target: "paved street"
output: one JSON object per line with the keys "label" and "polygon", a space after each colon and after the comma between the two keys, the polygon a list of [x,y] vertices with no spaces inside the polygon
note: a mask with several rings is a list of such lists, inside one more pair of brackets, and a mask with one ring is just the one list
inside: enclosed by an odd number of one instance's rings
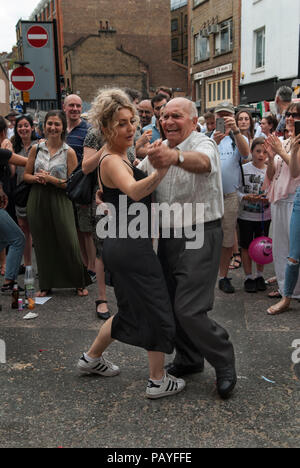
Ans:
{"label": "paved street", "polygon": [[[23,314],[10,308],[11,297],[0,297],[2,307],[0,337],[7,345],[7,364],[0,364],[0,447],[83,447],[132,448],[253,447],[300,447],[300,381],[291,359],[293,341],[300,338],[300,304],[296,301],[291,312],[275,317],[268,317],[265,310],[271,302],[264,293],[250,295],[242,291],[243,280],[241,270],[232,272],[233,282],[239,291],[234,295],[226,295],[216,290],[215,310],[210,315],[227,328],[235,346],[238,372],[238,384],[233,397],[227,401],[220,400],[216,393],[214,371],[206,362],[205,373],[187,377],[187,388],[177,396],[156,401],[147,400],[144,395],[148,374],[146,353],[142,350],[115,342],[108,351],[108,358],[121,367],[121,375],[110,379],[93,376],[79,376],[76,369],[77,360],[94,338],[101,322],[95,318],[96,285],[91,285],[89,298],[78,298],[73,291],[56,291],[49,303],[36,308],[39,314],[37,319],[28,322],[22,319]],[[114,294],[110,287],[109,296],[111,310],[116,311]],[[266,277],[274,273],[269,266]]]}

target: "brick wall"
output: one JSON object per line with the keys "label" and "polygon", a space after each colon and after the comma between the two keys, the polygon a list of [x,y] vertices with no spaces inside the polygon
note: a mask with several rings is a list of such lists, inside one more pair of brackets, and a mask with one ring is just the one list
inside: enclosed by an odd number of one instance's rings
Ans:
{"label": "brick wall", "polygon": [[99,22],[109,21],[110,25],[117,31],[117,47],[123,46],[124,50],[139,57],[142,61],[149,65],[149,84],[152,89],[162,84],[172,87],[187,89],[187,68],[181,67],[171,61],[170,16],[170,0],[120,0],[85,0],[84,7],[81,0],[61,0],[61,6],[64,46],[69,47],[82,37],[91,34],[97,34],[99,29]]}
{"label": "brick wall", "polygon": [[131,87],[145,93],[145,88],[147,81],[146,70],[144,64],[137,58],[117,48],[116,33],[101,33],[101,35],[88,37],[80,41],[65,53],[65,57],[68,61],[68,70],[66,73],[66,81],[69,80],[71,91],[77,93],[79,90],[81,98],[85,101],[90,102],[97,92],[99,88],[106,87]]}
{"label": "brick wall", "polygon": [[0,115],[4,116],[8,114],[10,108],[9,99],[9,82],[6,74],[2,68],[2,66],[0,66]]}

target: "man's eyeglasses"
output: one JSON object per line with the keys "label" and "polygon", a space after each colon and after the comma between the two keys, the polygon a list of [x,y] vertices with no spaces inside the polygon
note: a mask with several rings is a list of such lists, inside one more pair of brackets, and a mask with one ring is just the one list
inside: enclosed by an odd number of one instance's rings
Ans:
{"label": "man's eyeglasses", "polygon": [[294,119],[298,119],[296,118],[300,119],[300,114],[296,112],[286,112],[285,117],[292,117]]}
{"label": "man's eyeglasses", "polygon": [[147,115],[151,115],[151,112],[147,110],[138,110],[139,114],[141,115],[146,114]]}

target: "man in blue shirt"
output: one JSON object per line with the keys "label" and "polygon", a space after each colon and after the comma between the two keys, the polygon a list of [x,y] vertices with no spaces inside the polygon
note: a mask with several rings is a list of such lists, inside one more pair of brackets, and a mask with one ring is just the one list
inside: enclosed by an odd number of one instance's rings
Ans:
{"label": "man in blue shirt", "polygon": [[148,130],[152,130],[152,136],[150,142],[151,143],[160,138],[161,138],[161,135],[159,125],[160,112],[163,107],[167,104],[167,100],[165,96],[161,94],[158,94],[151,99],[151,103],[153,110],[154,114],[154,118],[150,125],[143,127],[142,132],[143,133]]}
{"label": "man in blue shirt", "polygon": [[[67,132],[66,143],[73,148],[77,156],[78,164],[82,164],[83,154],[83,146],[86,135],[90,126],[85,120],[81,118],[82,108],[82,100],[78,95],[72,94],[65,98],[63,109],[65,111],[67,119]],[[74,213],[76,222],[77,230],[83,261],[91,277],[92,281],[96,281],[95,268],[95,263],[96,253],[92,235],[93,228],[92,225],[92,209],[91,205],[83,206],[76,204],[74,206]],[[87,295],[87,291],[84,289],[82,295]]]}
{"label": "man in blue shirt", "polygon": [[83,145],[87,132],[89,128],[89,124],[85,120],[81,119],[82,107],[82,102],[81,98],[77,95],[70,95],[65,98],[64,104],[64,110],[66,114],[67,120],[67,132],[66,143],[73,148],[76,153],[77,157],[78,163],[82,163],[83,153]]}
{"label": "man in blue shirt", "polygon": [[211,136],[217,143],[220,155],[221,168],[224,200],[224,216],[222,221],[223,235],[223,241],[220,265],[220,273],[219,288],[226,293],[234,293],[235,290],[231,283],[229,278],[227,277],[234,244],[237,219],[239,207],[239,202],[237,192],[241,179],[241,159],[248,157],[250,152],[249,146],[247,138],[243,136],[237,126],[235,118],[235,111],[233,105],[228,102],[224,102],[217,105],[215,109],[216,119],[220,118],[224,119],[225,127],[225,133],[215,130]]}

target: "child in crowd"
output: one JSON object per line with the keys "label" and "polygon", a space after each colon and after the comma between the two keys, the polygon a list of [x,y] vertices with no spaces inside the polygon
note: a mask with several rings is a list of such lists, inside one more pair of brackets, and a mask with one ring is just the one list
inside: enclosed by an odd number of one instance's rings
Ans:
{"label": "child in crowd", "polygon": [[254,292],[266,290],[266,285],[263,276],[263,265],[256,264],[257,273],[253,278],[252,273],[252,261],[247,250],[253,239],[262,236],[268,236],[271,219],[271,208],[263,193],[262,188],[266,171],[266,162],[268,155],[264,148],[264,138],[260,137],[253,140],[251,147],[252,161],[243,166],[245,185],[241,187],[238,193],[241,203],[241,210],[238,218],[238,222],[240,233],[240,243],[242,255],[242,262],[246,278],[244,284],[245,292]]}

